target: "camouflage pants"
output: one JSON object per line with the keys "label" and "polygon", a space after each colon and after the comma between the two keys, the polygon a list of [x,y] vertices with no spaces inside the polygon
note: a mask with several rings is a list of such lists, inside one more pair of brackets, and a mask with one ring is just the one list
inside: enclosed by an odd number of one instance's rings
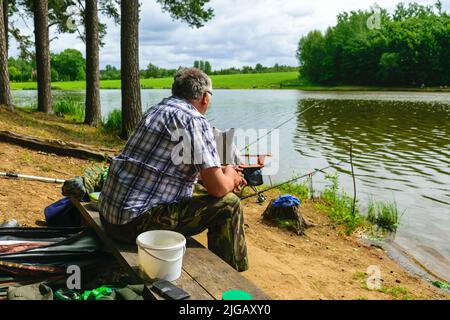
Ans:
{"label": "camouflage pants", "polygon": [[222,198],[215,198],[208,195],[197,195],[181,203],[157,206],[133,221],[125,225],[119,226],[110,224],[105,221],[102,221],[107,232],[113,237],[118,240],[135,243],[136,237],[141,233],[152,230],[169,230],[178,232],[182,234],[186,237],[190,237],[199,234],[208,229],[208,248],[235,269],[240,272],[248,270],[248,262],[246,242],[245,238],[243,213],[239,197],[231,193]]}

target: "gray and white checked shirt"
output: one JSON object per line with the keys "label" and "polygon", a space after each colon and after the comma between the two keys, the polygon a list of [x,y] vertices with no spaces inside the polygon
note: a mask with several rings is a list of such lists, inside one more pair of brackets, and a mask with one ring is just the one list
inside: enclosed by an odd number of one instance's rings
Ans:
{"label": "gray and white checked shirt", "polygon": [[[108,175],[101,194],[99,207],[101,215],[110,223],[120,225],[128,223],[150,209],[157,205],[175,203],[192,197],[193,189],[200,171],[208,168],[221,166],[212,129],[206,118],[202,115],[186,100],[171,97],[166,99],[146,112],[120,155],[112,160]],[[180,145],[187,147],[181,153],[184,157],[181,162],[178,156],[174,158],[181,150]],[[181,133],[182,139],[175,135]]]}

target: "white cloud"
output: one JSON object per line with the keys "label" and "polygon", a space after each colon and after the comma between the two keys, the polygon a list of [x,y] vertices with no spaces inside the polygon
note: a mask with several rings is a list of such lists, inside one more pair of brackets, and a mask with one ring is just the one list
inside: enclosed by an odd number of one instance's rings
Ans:
{"label": "white cloud", "polygon": [[[295,54],[299,38],[314,29],[324,30],[335,23],[338,12],[362,9],[369,9],[375,2],[371,0],[253,0],[249,1],[239,0],[211,0],[210,5],[215,11],[215,17],[202,28],[193,29],[178,21],[173,21],[168,13],[163,13],[157,3],[152,0],[142,0],[140,31],[140,61],[142,69],[150,62],[159,66],[172,68],[191,65],[195,59],[208,59],[215,69],[236,66],[261,64],[268,65],[279,64],[297,65]],[[120,28],[111,21],[107,21],[108,33],[105,39],[106,46],[101,49],[101,67],[109,64],[120,66]],[[74,35],[59,35],[57,40],[51,42],[51,50],[57,52],[69,47],[84,51],[84,44]],[[378,0],[378,4],[392,12],[398,0]],[[443,4],[445,9],[450,10],[450,2],[446,0]],[[422,4],[433,4],[434,0],[418,1]],[[17,55],[13,42],[10,54]],[[32,31],[24,29],[29,33]]]}

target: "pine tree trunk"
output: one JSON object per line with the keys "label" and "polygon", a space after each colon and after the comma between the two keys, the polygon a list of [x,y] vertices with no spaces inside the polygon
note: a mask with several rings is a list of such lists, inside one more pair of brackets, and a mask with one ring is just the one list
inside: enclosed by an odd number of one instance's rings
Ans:
{"label": "pine tree trunk", "polygon": [[1,3],[0,8],[0,105],[4,105],[11,109],[12,109],[10,86],[9,74],[8,67],[8,58],[7,39],[8,35],[5,31],[4,10],[3,1],[5,0],[0,0]]}
{"label": "pine tree trunk", "polygon": [[98,8],[97,0],[86,0],[86,22],[85,26],[86,36],[86,109],[85,124],[96,126],[100,123],[101,119],[100,85],[99,56],[99,31]]}
{"label": "pine tree trunk", "polygon": [[48,114],[52,113],[51,81],[50,53],[49,46],[48,12],[48,0],[33,0],[34,19],[36,56],[37,73],[38,93],[38,111],[43,112]]}
{"label": "pine tree trunk", "polygon": [[[9,35],[8,37],[9,29],[9,0],[3,0],[3,7],[4,21],[6,40],[6,47],[9,48]],[[0,1],[1,3],[1,0]]]}
{"label": "pine tree trunk", "polygon": [[121,72],[122,94],[122,130],[121,137],[126,140],[135,128],[142,116],[139,65],[139,0],[127,0],[121,2]]}

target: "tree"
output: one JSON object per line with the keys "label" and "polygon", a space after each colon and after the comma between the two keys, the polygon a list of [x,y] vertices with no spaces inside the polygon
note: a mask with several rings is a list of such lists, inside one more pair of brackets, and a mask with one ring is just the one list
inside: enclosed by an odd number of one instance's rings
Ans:
{"label": "tree", "polygon": [[4,10],[3,2],[4,0],[0,0],[1,3],[0,8],[0,105],[4,105],[11,109],[13,108],[12,106],[10,88],[10,83],[8,65],[8,57],[7,40],[8,34],[5,27]]}
{"label": "tree", "polygon": [[200,69],[200,61],[196,60],[195,62],[194,60],[194,68],[199,69]]}
{"label": "tree", "polygon": [[160,78],[161,76],[161,69],[155,65],[154,66],[151,62],[147,67],[145,74],[146,78]]}
{"label": "tree", "polygon": [[120,70],[118,70],[115,66],[107,65],[106,65],[105,69],[100,71],[100,74],[101,80],[120,80],[121,76],[120,75]]}
{"label": "tree", "polygon": [[210,75],[212,72],[212,67],[209,61],[205,61],[204,66],[204,70],[203,70],[206,74]]}
{"label": "tree", "polygon": [[121,136],[124,140],[128,138],[141,118],[142,114],[139,65],[139,0],[127,0],[121,2],[121,72],[122,94],[122,129]]}
{"label": "tree", "polygon": [[66,49],[58,54],[51,54],[51,63],[52,67],[57,71],[59,76],[59,80],[65,81],[69,81],[84,80],[86,77],[86,69],[85,71],[86,62],[81,52],[75,49]]}
{"label": "tree", "polygon": [[[125,139],[128,138],[142,116],[139,71],[139,50],[138,37],[139,15],[139,0],[123,0],[121,3],[121,56],[122,100],[122,130],[121,137]],[[187,22],[189,26],[198,28],[203,26],[203,23],[209,20],[213,17],[213,10],[209,8],[205,10],[204,6],[210,0],[155,0],[161,5],[163,12],[169,12],[173,19],[181,20]]]}
{"label": "tree", "polygon": [[367,22],[373,12],[359,10],[348,13],[339,13],[336,26],[328,28],[324,36],[320,31],[314,31],[301,38],[299,45],[298,56],[302,71],[301,76],[314,83],[327,84],[374,85],[408,86],[424,84],[428,86],[441,86],[450,82],[450,61],[449,57],[450,19],[448,13],[442,10],[442,5],[438,2],[433,6],[425,6],[413,3],[407,5],[400,3],[393,14],[389,15],[386,10],[381,9],[381,29],[373,29],[368,27]]}
{"label": "tree", "polygon": [[52,113],[51,81],[50,53],[49,46],[48,10],[48,0],[33,0],[34,22],[34,26],[36,53],[37,79],[38,89],[38,111],[43,112],[48,114]]}
{"label": "tree", "polygon": [[9,0],[3,0],[3,8],[4,22],[3,20],[5,30],[6,40],[6,46],[8,49],[9,45],[9,36],[8,38],[9,30]]}
{"label": "tree", "polygon": [[258,73],[262,73],[264,68],[263,68],[262,64],[258,63],[255,67],[255,71]]}
{"label": "tree", "polygon": [[96,126],[101,122],[100,82],[99,53],[99,30],[98,7],[97,0],[86,0],[85,19],[86,49],[86,109],[85,124]]}

